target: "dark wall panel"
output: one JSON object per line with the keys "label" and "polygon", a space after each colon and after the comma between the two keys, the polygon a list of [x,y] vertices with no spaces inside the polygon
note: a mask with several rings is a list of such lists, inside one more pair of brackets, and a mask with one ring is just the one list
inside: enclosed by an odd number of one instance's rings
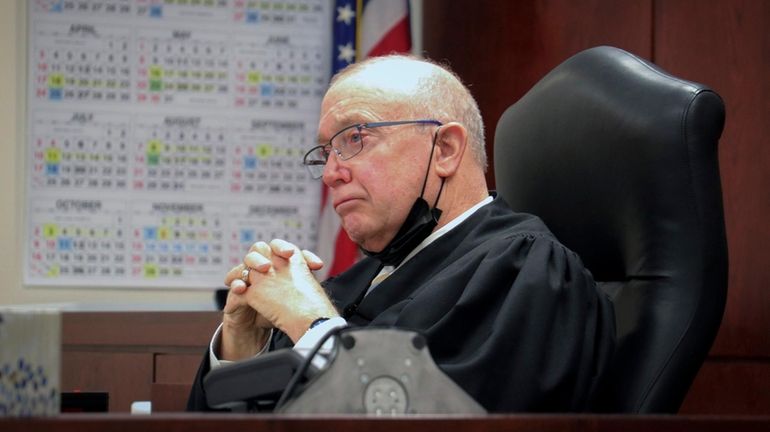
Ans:
{"label": "dark wall panel", "polygon": [[424,0],[424,48],[427,56],[435,60],[447,62],[470,87],[480,106],[487,130],[487,147],[490,158],[490,170],[487,176],[490,187],[494,186],[491,144],[497,122],[504,110],[529,90],[538,80],[555,66],[573,54],[590,47],[600,45],[613,45],[626,49],[646,58],[651,56],[651,40],[652,0],[632,0],[619,2],[603,0],[555,0],[483,1],[461,0]]}
{"label": "dark wall panel", "polygon": [[767,414],[770,406],[770,363],[766,361],[757,361],[737,359],[706,360],[695,380],[680,410],[681,414],[747,415],[756,414]]}
{"label": "dark wall panel", "polygon": [[728,300],[725,315],[712,355],[770,356],[770,225],[770,29],[770,2],[763,0],[666,0],[655,3],[655,59],[658,64],[675,74],[710,85],[724,97],[726,105],[726,125],[720,145],[720,159],[730,262]]}

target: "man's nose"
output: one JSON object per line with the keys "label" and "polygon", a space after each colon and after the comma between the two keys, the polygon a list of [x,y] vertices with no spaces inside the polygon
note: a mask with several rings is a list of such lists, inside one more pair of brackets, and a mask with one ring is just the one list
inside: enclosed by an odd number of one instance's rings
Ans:
{"label": "man's nose", "polygon": [[350,181],[350,171],[343,165],[335,152],[331,151],[328,157],[323,171],[322,180],[327,187],[333,187],[336,183],[341,182],[346,183]]}

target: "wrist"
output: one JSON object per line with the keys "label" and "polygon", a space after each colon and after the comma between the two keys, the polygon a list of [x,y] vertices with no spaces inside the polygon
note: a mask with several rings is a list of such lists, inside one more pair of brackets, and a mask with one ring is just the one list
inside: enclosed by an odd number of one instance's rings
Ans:
{"label": "wrist", "polygon": [[291,340],[295,343],[306,333],[312,328],[317,326],[330,319],[340,315],[335,312],[333,313],[320,313],[300,318],[296,320],[290,328],[286,329],[285,333],[289,336]]}
{"label": "wrist", "polygon": [[223,321],[220,346],[220,358],[224,360],[239,360],[251,357],[260,352],[268,341],[269,331],[256,326],[252,326],[248,328],[237,325],[229,325]]}

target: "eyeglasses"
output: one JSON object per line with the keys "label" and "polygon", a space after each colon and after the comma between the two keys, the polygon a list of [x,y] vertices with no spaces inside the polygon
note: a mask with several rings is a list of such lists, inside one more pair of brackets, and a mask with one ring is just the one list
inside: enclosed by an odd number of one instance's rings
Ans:
{"label": "eyeglasses", "polygon": [[412,124],[430,124],[440,126],[443,124],[436,120],[427,119],[419,120],[392,121],[355,124],[344,128],[331,137],[328,143],[316,146],[308,151],[303,158],[303,163],[307,168],[311,176],[315,179],[321,178],[330,154],[333,150],[337,158],[344,161],[352,158],[362,151],[364,143],[364,136],[361,132],[365,129]]}

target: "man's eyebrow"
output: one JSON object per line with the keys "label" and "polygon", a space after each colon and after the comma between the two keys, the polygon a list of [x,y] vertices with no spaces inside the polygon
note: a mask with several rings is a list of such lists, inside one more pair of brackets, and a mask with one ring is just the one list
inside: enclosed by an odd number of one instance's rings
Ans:
{"label": "man's eyebrow", "polygon": [[359,116],[350,116],[344,117],[336,121],[339,126],[339,130],[343,129],[355,124],[365,123],[369,120],[364,119]]}
{"label": "man's eyebrow", "polygon": [[[343,126],[341,126],[332,133],[334,134],[338,133],[341,130],[355,124],[361,123],[365,123],[365,121],[360,121],[352,120],[356,117],[344,117],[336,121],[336,123]],[[316,140],[317,145],[321,145],[328,144],[331,137],[325,138],[320,135],[317,135]]]}
{"label": "man's eyebrow", "polygon": [[365,110],[358,110],[357,112],[349,114],[339,117],[336,121],[340,129],[356,124],[361,124],[382,121],[382,117],[373,111]]}
{"label": "man's eyebrow", "polygon": [[[367,114],[363,114],[359,112],[359,113],[348,115],[335,119],[335,123],[340,126],[333,132],[335,134],[341,130],[356,124],[362,124],[381,121],[383,120],[372,113]],[[325,139],[319,135],[316,138],[317,145],[328,144],[331,136]]]}

